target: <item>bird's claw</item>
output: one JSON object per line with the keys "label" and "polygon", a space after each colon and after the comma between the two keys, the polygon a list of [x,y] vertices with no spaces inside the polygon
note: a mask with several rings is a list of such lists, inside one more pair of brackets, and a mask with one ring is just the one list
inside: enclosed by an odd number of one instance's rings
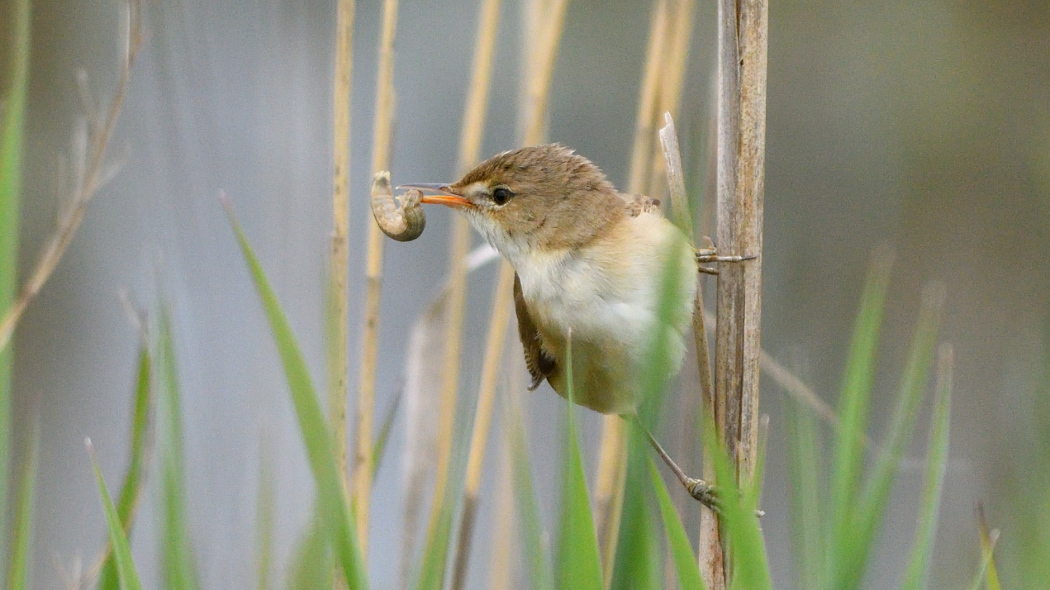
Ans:
{"label": "bird's claw", "polygon": [[[717,488],[703,480],[688,478],[686,482],[686,486],[687,490],[692,497],[707,507],[720,516],[724,513],[722,507],[722,500]],[[765,515],[765,511],[759,509],[755,509],[754,513],[757,518],[761,518]]]}
{"label": "bird's claw", "polygon": [[703,480],[689,478],[686,483],[687,490],[692,497],[716,513],[721,514],[721,500],[715,487]]}
{"label": "bird's claw", "polygon": [[[745,255],[719,255],[716,247],[711,243],[710,238],[704,238],[706,246],[695,250],[697,264],[725,262],[741,262],[756,259],[757,255],[753,254]],[[705,272],[711,274],[718,274],[717,270],[703,267],[699,267],[701,272]]]}

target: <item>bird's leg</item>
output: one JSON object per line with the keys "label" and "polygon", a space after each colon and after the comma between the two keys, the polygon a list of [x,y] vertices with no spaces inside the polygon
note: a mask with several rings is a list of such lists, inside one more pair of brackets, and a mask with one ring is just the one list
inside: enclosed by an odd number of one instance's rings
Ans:
{"label": "bird's leg", "polygon": [[644,431],[651,445],[676,476],[691,496],[715,512],[721,512],[719,499],[714,486],[703,480],[688,477],[663,448],[648,429],[640,423],[635,414],[630,419],[640,428]]}
{"label": "bird's leg", "polygon": [[716,248],[709,238],[705,236],[704,238],[705,246],[695,250],[698,267],[700,272],[708,274],[718,274],[718,270],[710,267],[698,266],[705,263],[736,262],[741,262],[757,258],[757,255],[731,255],[719,256]]}

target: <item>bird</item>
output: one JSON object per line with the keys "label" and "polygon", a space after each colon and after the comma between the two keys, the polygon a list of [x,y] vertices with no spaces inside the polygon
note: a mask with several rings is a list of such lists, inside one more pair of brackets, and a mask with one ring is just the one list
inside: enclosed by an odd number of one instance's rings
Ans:
{"label": "bird", "polygon": [[[620,194],[598,166],[567,147],[554,143],[505,151],[485,160],[453,184],[410,184],[399,187],[428,191],[421,203],[445,205],[465,215],[476,231],[508,261],[514,270],[514,305],[532,391],[546,381],[560,395],[599,413],[619,415],[638,424],[637,412],[645,397],[643,373],[651,369],[651,353],[657,338],[667,351],[658,377],[671,379],[681,367],[697,289],[697,254],[686,235],[660,213],[659,202],[644,196]],[[712,507],[717,502],[712,485],[685,476],[647,430],[648,439],[694,497]],[[571,346],[571,385],[567,358]]]}

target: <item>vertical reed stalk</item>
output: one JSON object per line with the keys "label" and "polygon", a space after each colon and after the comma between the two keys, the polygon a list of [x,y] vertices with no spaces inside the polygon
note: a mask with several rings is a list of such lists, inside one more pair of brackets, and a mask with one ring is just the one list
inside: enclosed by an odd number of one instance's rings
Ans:
{"label": "vertical reed stalk", "polygon": [[[658,108],[652,115],[653,125],[660,125],[660,114],[669,113],[673,116],[677,116],[681,99],[683,85],[688,63],[689,49],[695,14],[695,0],[678,0],[676,4],[676,16],[667,27],[667,38],[660,83]],[[649,178],[648,196],[662,200],[665,188],[665,158],[660,150],[655,150],[651,159],[652,172]],[[653,141],[653,135],[650,131],[649,138]]]}
{"label": "vertical reed stalk", "polygon": [[[607,586],[610,582],[618,537],[622,496],[619,492],[624,475],[624,421],[616,416],[608,416],[603,419],[603,425],[595,487],[595,517],[596,529],[602,550],[603,566],[603,576]],[[659,0],[655,6],[651,21],[645,69],[640,90],[628,184],[628,193],[639,194],[647,183],[648,163],[652,150],[652,131],[658,94],[668,12],[667,0]]]}
{"label": "vertical reed stalk", "polygon": [[[464,587],[481,478],[485,450],[490,429],[495,397],[495,392],[500,368],[499,363],[484,363],[479,388],[480,392],[468,460],[464,496],[462,523],[459,534],[452,589],[459,589]],[[489,328],[485,358],[501,356],[509,317],[509,306],[503,302],[493,305]],[[511,292],[513,287],[513,273],[501,273],[495,291],[496,295]]]}
{"label": "vertical reed stalk", "polygon": [[[366,274],[367,279],[364,327],[358,405],[357,447],[354,465],[354,494],[358,535],[362,554],[367,555],[370,495],[373,475],[373,431],[379,310],[382,276],[383,234],[374,220],[369,226]],[[394,103],[393,74],[393,44],[395,36],[398,0],[384,0],[382,28],[379,49],[379,59],[375,113],[372,173],[389,168]]]}
{"label": "vertical reed stalk", "polygon": [[[655,159],[662,161],[659,150],[654,153],[655,129],[658,122],[658,113],[677,110],[688,54],[688,43],[692,28],[693,0],[681,0],[669,5],[666,0],[660,0],[655,6],[651,23],[645,70],[639,98],[628,190],[632,194],[641,193],[657,185],[656,176],[650,174],[661,169],[651,163]],[[606,585],[611,581],[612,568],[618,540],[623,484],[626,475],[625,456],[625,423],[617,415],[604,418],[595,491],[596,521],[602,548]]]}
{"label": "vertical reed stalk", "polygon": [[343,479],[348,480],[347,453],[347,425],[348,325],[348,278],[349,250],[348,237],[349,215],[349,157],[352,62],[352,41],[355,0],[338,0],[336,27],[336,49],[333,91],[333,226],[331,237],[331,256],[329,304],[331,309],[327,321],[332,324],[328,328],[333,335],[328,345],[328,408],[335,449]]}
{"label": "vertical reed stalk", "polygon": [[[471,236],[469,223],[465,217],[456,214],[450,246],[451,268],[446,346],[444,353],[437,475],[431,522],[436,523],[446,494],[458,393],[462,332],[467,286],[466,257],[469,251]],[[484,0],[481,5],[471,79],[461,131],[458,173],[465,173],[479,158],[485,123],[501,0]],[[477,485],[471,488],[469,470],[466,496],[453,584],[462,583],[461,562],[466,560],[469,548],[474,503],[470,499],[477,496]],[[473,441],[470,452],[472,466],[477,452]],[[485,401],[483,397],[479,402],[478,416],[483,412]],[[479,421],[486,422],[483,416],[475,422],[475,441]],[[494,318],[490,330],[501,324]],[[481,391],[485,392],[483,375]]]}
{"label": "vertical reed stalk", "polygon": [[[478,404],[468,463],[463,521],[458,542],[453,588],[459,588],[465,581],[466,560],[469,555],[470,540],[484,454],[491,422],[492,405],[506,338],[510,303],[513,298],[513,268],[504,259],[501,264],[499,278],[494,292],[492,309],[483,362]],[[541,44],[535,62],[531,68],[526,93],[526,108],[528,112],[524,141],[525,145],[539,144],[543,139],[550,83],[563,27],[568,0],[550,0],[550,7],[542,13],[550,15],[546,22],[539,23]],[[444,493],[445,470],[439,466],[438,481],[433,513],[436,515],[440,505],[438,493]],[[477,157],[478,146],[473,146],[475,157],[467,160],[468,141],[464,141],[461,147],[461,165],[465,166]],[[488,33],[479,29],[478,53],[475,58],[475,76],[479,75],[479,62],[482,58],[482,34]],[[494,33],[497,14],[493,14],[489,30]],[[480,27],[485,27],[485,15],[491,2],[487,2]],[[468,132],[466,126],[471,116],[470,112],[465,120],[464,135],[465,140]],[[486,57],[491,62],[491,54]]]}
{"label": "vertical reed stalk", "polygon": [[[722,265],[718,283],[714,409],[720,437],[736,467],[738,481],[743,482],[753,475],[757,456],[758,430],[758,387],[760,348],[762,216],[763,210],[766,74],[768,4],[766,0],[743,0],[738,6],[736,0],[720,0],[718,11],[719,42],[718,145],[717,183],[718,243],[724,254],[757,255],[756,259],[739,264]],[[705,575],[713,574],[705,568]]]}
{"label": "vertical reed stalk", "polygon": [[488,583],[487,587],[491,590],[510,590],[512,586],[512,550],[515,545],[514,541],[517,537],[515,529],[514,516],[514,495],[510,454],[507,448],[503,447],[502,451],[503,459],[499,474],[499,478],[496,496],[495,524]]}

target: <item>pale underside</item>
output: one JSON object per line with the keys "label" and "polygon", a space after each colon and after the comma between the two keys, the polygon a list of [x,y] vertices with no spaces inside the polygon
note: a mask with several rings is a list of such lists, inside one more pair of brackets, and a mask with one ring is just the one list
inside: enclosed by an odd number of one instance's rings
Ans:
{"label": "pale underside", "polygon": [[[655,336],[666,339],[669,362],[663,366],[668,378],[678,372],[684,353],[684,334],[688,330],[696,288],[696,267],[694,253],[682,233],[651,206],[639,205],[638,199],[628,198],[629,216],[610,233],[583,247],[540,255],[508,256],[516,271],[515,306],[527,364],[535,387],[545,379],[565,398],[569,391],[565,359],[571,332],[573,367],[573,398],[576,403],[605,414],[632,414],[644,396],[640,386]],[[673,280],[667,313],[659,313],[662,283],[670,268]]]}

